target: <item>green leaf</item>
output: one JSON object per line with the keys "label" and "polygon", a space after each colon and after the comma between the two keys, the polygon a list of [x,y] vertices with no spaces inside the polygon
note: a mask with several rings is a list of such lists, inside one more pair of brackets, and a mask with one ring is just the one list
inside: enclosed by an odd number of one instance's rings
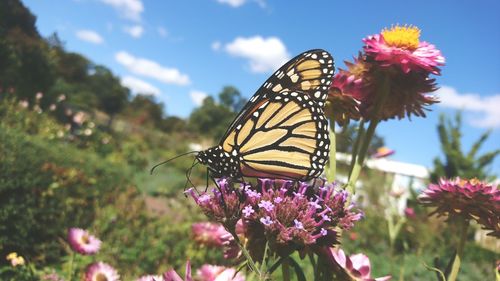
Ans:
{"label": "green leaf", "polygon": [[292,258],[290,257],[288,257],[288,260],[291,266],[294,268],[296,276],[298,281],[305,281],[307,280],[303,271],[299,264]]}

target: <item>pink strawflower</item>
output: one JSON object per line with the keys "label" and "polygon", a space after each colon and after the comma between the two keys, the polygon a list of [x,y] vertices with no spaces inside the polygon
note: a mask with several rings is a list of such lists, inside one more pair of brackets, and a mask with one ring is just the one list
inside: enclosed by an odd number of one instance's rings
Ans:
{"label": "pink strawflower", "polygon": [[70,228],[68,232],[68,241],[72,249],[77,252],[83,255],[91,255],[97,253],[99,250],[101,245],[101,241],[97,238],[89,233],[88,231],[78,228]]}
{"label": "pink strawflower", "polygon": [[225,235],[229,234],[224,228],[221,224],[216,223],[204,222],[199,223],[194,223],[191,228],[193,237],[196,242],[208,246],[219,247],[223,246],[224,240]]}
{"label": "pink strawflower", "polygon": [[441,179],[438,184],[430,184],[426,190],[419,196],[419,202],[423,205],[436,208],[430,215],[436,214],[440,216],[457,217],[461,217],[467,220],[474,219],[486,229],[492,231],[488,234],[500,238],[500,191],[496,185],[489,184],[476,179],[462,179],[458,177],[450,180]]}
{"label": "pink strawflower", "polygon": [[410,207],[406,207],[408,208],[405,208],[404,213],[406,217],[410,218],[414,218],[416,217],[414,209]]}
{"label": "pink strawflower", "polygon": [[206,264],[201,267],[201,268],[197,270],[197,280],[202,281],[245,281],[245,277],[241,273],[237,273],[235,269],[226,267]]}
{"label": "pink strawflower", "polygon": [[108,264],[101,262],[95,262],[97,263],[90,264],[87,268],[84,277],[83,281],[119,281],[120,276],[114,268]]}
{"label": "pink strawflower", "polygon": [[376,278],[371,278],[371,266],[369,258],[363,254],[355,254],[347,257],[342,249],[335,249],[331,248],[330,251],[331,259],[343,268],[353,280],[360,281],[383,281],[390,280],[392,276],[387,276]]}
{"label": "pink strawflower", "polygon": [[[234,238],[233,235],[228,232],[225,232],[227,233],[222,236],[221,235],[222,244],[224,247],[224,251],[223,255],[225,259],[235,259],[241,256],[241,250]],[[243,222],[241,219],[237,222],[236,227],[236,235],[240,238],[238,239],[243,240],[245,239],[244,234],[244,229]]]}
{"label": "pink strawflower", "polygon": [[363,80],[364,76],[364,69],[363,68],[365,65],[361,63],[359,58],[355,58],[355,63],[345,62],[348,67],[348,70],[339,69],[338,73],[334,77],[328,93],[328,102],[325,108],[325,114],[341,126],[348,124],[350,120],[359,120],[361,116],[359,106],[359,102],[356,97],[362,96],[362,92],[366,86]]}
{"label": "pink strawflower", "polygon": [[193,279],[191,275],[191,265],[189,259],[186,263],[185,273],[185,277],[184,279],[179,276],[177,272],[173,269],[170,270],[165,273],[164,273],[163,277],[165,281],[193,281]]}
{"label": "pink strawflower", "polygon": [[381,147],[377,149],[376,153],[375,153],[371,156],[374,158],[384,158],[392,155],[396,152],[395,151],[386,147]]}
{"label": "pink strawflower", "polygon": [[424,42],[419,42],[420,30],[412,26],[396,26],[389,29],[385,29],[379,34],[369,36],[362,41],[365,43],[364,50],[367,56],[371,57],[385,67],[395,66],[400,68],[405,73],[412,71],[430,73],[437,75],[441,74],[438,66],[444,65],[445,60],[441,53],[434,45]]}
{"label": "pink strawflower", "polygon": [[138,281],[165,281],[164,277],[159,275],[144,275],[146,276],[142,276],[135,280]]}
{"label": "pink strawflower", "polygon": [[[434,96],[427,94],[436,90],[435,79],[429,78],[430,74],[440,75],[439,66],[444,65],[444,59],[439,51],[433,45],[419,41],[420,30],[416,27],[396,26],[379,34],[367,37],[363,40],[365,44],[363,51],[352,63],[346,62],[348,70],[340,70],[333,80],[331,88],[333,93],[337,96],[350,96],[359,102],[357,107],[362,117],[366,120],[385,120],[398,117],[400,119],[413,115],[425,117],[426,107],[438,101]],[[335,102],[334,95],[330,95],[330,103]],[[380,108],[375,106],[380,103]],[[383,102],[381,100],[384,95]]]}

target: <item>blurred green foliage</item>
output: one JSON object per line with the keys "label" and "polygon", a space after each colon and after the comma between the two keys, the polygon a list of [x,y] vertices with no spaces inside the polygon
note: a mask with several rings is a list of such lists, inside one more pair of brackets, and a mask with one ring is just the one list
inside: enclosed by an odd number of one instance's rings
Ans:
{"label": "blurred green foliage", "polygon": [[454,120],[448,119],[445,115],[441,115],[438,127],[438,132],[442,150],[444,154],[444,161],[439,158],[434,158],[434,169],[431,174],[431,182],[436,182],[441,178],[452,178],[456,177],[469,178],[477,178],[481,180],[491,180],[495,178],[491,171],[487,170],[494,160],[500,153],[500,149],[484,153],[483,155],[477,155],[483,143],[487,140],[492,131],[487,131],[481,135],[479,139],[474,143],[468,152],[463,151],[461,140],[462,136],[461,128],[462,122],[461,113],[457,112]]}
{"label": "blurred green foliage", "polygon": [[16,251],[31,257],[35,257],[43,262],[56,260],[61,254],[58,240],[65,237],[64,231],[69,227],[76,225],[87,226],[91,224],[96,216],[95,211],[99,206],[112,202],[116,189],[121,189],[131,184],[122,176],[126,169],[122,166],[108,163],[96,155],[89,154],[70,146],[55,143],[26,135],[10,128],[0,125],[0,199],[2,207],[0,218],[0,242],[2,246],[1,252],[2,257],[11,251]]}

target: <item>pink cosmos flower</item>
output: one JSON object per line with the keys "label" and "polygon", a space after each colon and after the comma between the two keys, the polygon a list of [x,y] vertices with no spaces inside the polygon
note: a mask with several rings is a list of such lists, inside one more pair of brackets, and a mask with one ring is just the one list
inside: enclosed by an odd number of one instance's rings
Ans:
{"label": "pink cosmos flower", "polygon": [[83,255],[91,255],[97,253],[99,250],[101,245],[101,241],[93,235],[90,235],[88,231],[78,228],[70,228],[68,232],[68,241],[72,249],[77,252]]}
{"label": "pink cosmos flower", "polygon": [[439,76],[441,70],[437,67],[444,65],[445,60],[440,51],[433,45],[426,42],[419,42],[420,31],[418,28],[410,26],[396,26],[389,29],[385,29],[379,34],[369,36],[362,40],[365,44],[364,50],[367,56],[371,57],[385,67],[396,66],[402,69],[405,74],[411,71],[422,72],[429,72]]}
{"label": "pink cosmos flower", "polygon": [[348,273],[350,277],[357,281],[383,281],[390,280],[392,276],[387,276],[376,278],[371,278],[371,265],[368,256],[361,254],[355,254],[347,257],[342,249],[331,249],[330,255],[338,265],[339,265]]}
{"label": "pink cosmos flower", "polygon": [[419,196],[419,202],[423,205],[436,208],[430,215],[436,214],[449,217],[458,216],[468,220],[473,219],[483,226],[483,228],[492,231],[488,234],[500,238],[500,190],[494,185],[474,179],[462,179],[458,177],[450,180],[441,179],[438,184],[430,184],[426,190]]}
{"label": "pink cosmos flower", "polygon": [[224,245],[224,239],[225,235],[229,234],[224,228],[221,224],[216,223],[204,222],[199,223],[194,223],[191,228],[193,237],[195,241],[199,243],[207,246],[220,247]]}
{"label": "pink cosmos flower", "polygon": [[87,268],[84,277],[83,281],[95,281],[99,280],[108,281],[119,281],[120,276],[114,268],[108,264],[101,262],[95,262],[97,263],[90,264]]}

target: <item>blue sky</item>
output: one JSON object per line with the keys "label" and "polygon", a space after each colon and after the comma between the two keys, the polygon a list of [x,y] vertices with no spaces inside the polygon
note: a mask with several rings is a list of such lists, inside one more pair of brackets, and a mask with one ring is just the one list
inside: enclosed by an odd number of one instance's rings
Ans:
{"label": "blue sky", "polygon": [[[385,138],[387,146],[397,151],[393,159],[432,167],[432,158],[441,154],[436,129],[439,112],[451,114],[460,109],[464,110],[463,145],[466,149],[489,127],[493,132],[483,149],[487,151],[500,148],[500,19],[500,2],[492,0],[478,1],[434,1],[430,0],[412,1],[279,1],[253,0],[192,0],[178,1],[128,0],[24,0],[25,5],[38,17],[37,26],[42,35],[47,36],[56,31],[65,43],[67,50],[82,53],[96,63],[106,65],[122,78],[122,83],[135,91],[145,91],[155,94],[158,100],[164,102],[167,114],[186,117],[205,95],[215,95],[226,85],[234,85],[248,99],[280,63],[307,49],[324,48],[333,54],[337,67],[344,67],[343,61],[351,59],[362,47],[362,38],[394,24],[410,24],[418,26],[422,31],[421,39],[435,44],[446,58],[446,64],[437,80],[442,88],[436,93],[442,100],[442,104],[433,106],[427,118],[415,118],[411,120],[383,122],[377,132]],[[491,167],[500,176],[500,158]]]}

